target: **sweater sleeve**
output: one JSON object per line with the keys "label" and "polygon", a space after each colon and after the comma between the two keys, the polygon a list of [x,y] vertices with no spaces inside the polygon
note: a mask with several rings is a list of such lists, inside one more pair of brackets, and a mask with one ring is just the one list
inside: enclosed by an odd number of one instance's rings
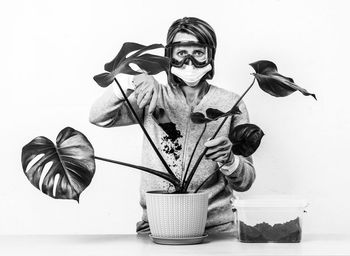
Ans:
{"label": "sweater sleeve", "polygon": [[[235,155],[235,161],[239,160],[237,165],[233,171],[227,172],[222,172],[225,176],[229,184],[233,190],[240,192],[246,191],[250,188],[254,181],[256,176],[255,171],[253,164],[253,160],[251,156],[248,157],[238,156]],[[242,101],[239,106],[241,113],[232,117],[231,122],[230,129],[230,133],[233,132],[234,127],[240,124],[249,123],[249,118],[247,110],[245,105]]]}
{"label": "sweater sleeve", "polygon": [[[107,127],[124,126],[133,124],[137,123],[136,119],[131,111],[128,106],[126,101],[121,97],[115,93],[115,88],[113,88],[113,85],[110,85],[100,97],[95,101],[90,110],[89,121],[94,124],[101,127]],[[137,104],[134,94],[131,90],[127,90],[126,94],[137,115],[141,121],[143,121],[144,109],[140,109]]]}

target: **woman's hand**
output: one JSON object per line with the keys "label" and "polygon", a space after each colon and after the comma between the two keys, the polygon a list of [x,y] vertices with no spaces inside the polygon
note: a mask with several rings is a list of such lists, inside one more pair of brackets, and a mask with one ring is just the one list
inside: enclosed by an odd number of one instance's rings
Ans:
{"label": "woman's hand", "polygon": [[143,108],[147,105],[149,104],[149,111],[148,109],[149,114],[153,113],[156,107],[158,95],[159,87],[159,83],[155,80],[153,76],[145,74],[135,75],[132,81],[132,83],[135,87],[135,91],[134,92],[139,108]]}
{"label": "woman's hand", "polygon": [[210,159],[219,163],[224,164],[233,164],[235,158],[231,150],[232,146],[232,144],[228,137],[222,136],[208,141],[203,145],[208,148],[207,152],[205,156],[206,159]]}

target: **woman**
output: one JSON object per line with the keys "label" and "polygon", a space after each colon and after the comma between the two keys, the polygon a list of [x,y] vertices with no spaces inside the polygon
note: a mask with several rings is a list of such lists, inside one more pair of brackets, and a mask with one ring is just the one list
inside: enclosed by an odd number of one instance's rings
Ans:
{"label": "woman", "polygon": [[[214,31],[208,23],[197,18],[186,18],[175,21],[171,26],[168,31],[165,55],[171,59],[171,63],[167,85],[160,84],[151,76],[144,74],[133,77],[134,91],[128,90],[128,97],[157,147],[177,177],[181,180],[187,166],[194,147],[203,129],[203,124],[195,124],[190,119],[190,113],[195,112],[203,112],[209,108],[219,109],[224,112],[228,111],[239,97],[236,94],[210,84],[206,81],[214,76],[214,61],[216,46],[216,37]],[[240,124],[249,122],[248,115],[245,105],[241,101],[239,108],[241,113],[229,118],[221,129],[215,139],[209,140],[217,128],[221,120],[210,122],[202,137],[192,161],[191,167],[204,148],[208,148],[206,156],[201,162],[195,175],[189,187],[189,191],[194,191],[207,177],[216,171],[218,163],[221,167],[203,189],[209,192],[209,198],[208,217],[206,225],[206,232],[234,232],[234,214],[232,210],[231,201],[233,197],[233,191],[245,191],[249,189],[255,178],[255,173],[251,157],[236,156],[231,152],[232,144],[228,138],[234,127]],[[136,122],[117,88],[110,86],[100,98],[93,105],[90,114],[90,121],[98,126],[107,127],[130,125]],[[145,192],[152,190],[173,190],[172,185],[166,181],[147,173],[142,173],[140,189],[140,204],[143,209],[142,220],[137,223],[137,233],[149,233],[145,197]],[[164,167],[152,149],[148,141],[144,137],[142,160],[142,165],[155,169],[166,171]],[[175,133],[169,134],[162,127],[163,122],[176,124]]]}

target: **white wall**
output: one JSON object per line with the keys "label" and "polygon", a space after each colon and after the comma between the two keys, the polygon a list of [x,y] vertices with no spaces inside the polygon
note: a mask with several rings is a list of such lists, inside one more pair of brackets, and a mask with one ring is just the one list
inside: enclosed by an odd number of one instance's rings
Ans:
{"label": "white wall", "polygon": [[59,233],[135,233],[135,222],[141,218],[141,210],[138,204],[139,171],[99,162],[92,184],[83,192],[80,202],[54,200],[35,189],[27,180],[23,173],[20,160],[22,147],[36,136],[44,135],[54,140],[58,132],[67,125],[84,132],[94,146],[97,155],[136,163],[140,162],[142,133],[138,127],[104,129],[93,126],[88,121],[89,108],[96,97],[103,92],[91,78],[102,71],[104,63],[111,60],[125,41],[133,41],[146,44],[164,42],[167,30],[175,19],[186,16],[197,16],[209,22],[217,32],[218,44],[214,84],[239,93],[243,92],[251,80],[249,63],[262,59],[269,59],[277,64],[281,73],[293,77],[299,85],[317,94],[318,102],[297,92],[288,98],[274,98],[264,93],[256,86],[245,98],[252,121],[262,127],[266,135],[259,149],[254,156],[258,179],[248,194],[277,193],[297,194],[307,198],[311,204],[305,219],[305,233],[326,233],[347,232],[350,228],[348,217],[350,209],[348,197],[349,189],[348,147],[350,136],[348,64],[349,56],[349,4],[345,1],[169,1],[9,1],[0,7],[1,41],[1,76],[0,111],[1,121],[0,146],[1,166],[0,191],[0,234]]}

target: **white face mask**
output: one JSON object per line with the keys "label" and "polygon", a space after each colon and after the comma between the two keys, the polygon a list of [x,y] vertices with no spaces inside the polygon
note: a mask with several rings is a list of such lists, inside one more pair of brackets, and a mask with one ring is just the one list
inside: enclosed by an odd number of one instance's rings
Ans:
{"label": "white face mask", "polygon": [[187,85],[192,87],[197,85],[201,78],[208,72],[212,69],[212,66],[209,64],[202,68],[196,68],[195,66],[191,65],[182,65],[184,66],[179,68],[177,67],[171,67],[171,73],[182,79]]}

